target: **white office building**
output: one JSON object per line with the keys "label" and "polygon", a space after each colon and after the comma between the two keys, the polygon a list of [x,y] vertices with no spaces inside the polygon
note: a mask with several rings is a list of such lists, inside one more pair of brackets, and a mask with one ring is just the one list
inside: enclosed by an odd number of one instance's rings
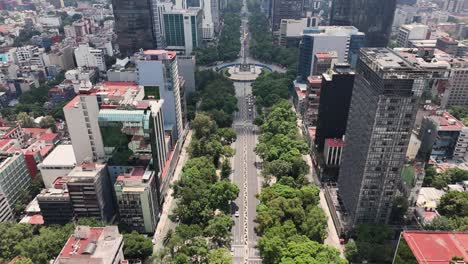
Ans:
{"label": "white office building", "polygon": [[397,38],[397,46],[400,47],[409,47],[410,45],[410,41],[413,40],[423,40],[427,39],[429,28],[427,25],[419,24],[407,24],[409,25],[404,25],[399,28],[399,30]]}
{"label": "white office building", "polygon": [[77,66],[80,67],[96,67],[101,71],[106,71],[106,67],[105,63],[104,54],[102,50],[100,49],[95,49],[91,47],[87,44],[80,44],[74,51]]}

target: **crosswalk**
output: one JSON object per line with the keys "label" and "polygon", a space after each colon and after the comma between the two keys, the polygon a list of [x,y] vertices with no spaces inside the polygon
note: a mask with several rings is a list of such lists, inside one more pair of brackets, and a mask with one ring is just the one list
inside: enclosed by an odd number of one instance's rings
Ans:
{"label": "crosswalk", "polygon": [[[234,264],[245,264],[246,247],[243,245],[232,245],[232,248],[231,253],[233,256]],[[250,264],[261,264],[262,262],[261,258],[260,257],[260,253],[258,249],[253,247],[249,247],[248,252],[248,259],[247,263]]]}

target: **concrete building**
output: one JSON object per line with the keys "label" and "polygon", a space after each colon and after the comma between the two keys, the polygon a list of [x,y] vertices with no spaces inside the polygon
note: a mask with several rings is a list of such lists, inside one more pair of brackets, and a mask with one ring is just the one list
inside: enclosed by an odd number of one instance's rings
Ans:
{"label": "concrete building", "polygon": [[422,94],[427,74],[390,50],[385,48],[363,48],[360,53],[346,130],[346,143],[343,151],[338,183],[339,192],[349,217],[351,226],[363,223],[388,223],[394,199],[398,194],[397,187],[401,181],[401,171],[405,162],[406,154],[418,107],[418,102]]}
{"label": "concrete building", "polygon": [[194,93],[195,91],[195,78],[196,60],[195,56],[188,56],[178,55],[177,58],[177,62],[179,70],[179,75],[182,76],[185,82],[185,90],[186,96],[190,96],[189,95]]}
{"label": "concrete building", "polygon": [[101,71],[106,71],[106,66],[103,51],[99,49],[95,49],[90,47],[89,44],[80,44],[74,51],[75,58],[77,66],[80,67],[90,67],[88,68],[95,67],[97,68]]}
{"label": "concrete building", "polygon": [[337,53],[333,51],[331,52],[320,52],[315,54],[313,69],[313,71],[312,75],[321,75],[325,73],[331,68],[333,64],[338,63],[338,60]]}
{"label": "concrete building", "polygon": [[441,104],[443,108],[447,109],[453,106],[459,106],[468,107],[468,59],[453,59],[451,62],[451,66],[450,75],[447,86],[443,95]]}
{"label": "concrete building", "polygon": [[105,154],[103,142],[100,129],[98,123],[99,107],[95,95],[87,94],[80,94],[70,101],[63,109],[70,136],[72,143],[77,164],[79,164],[86,160],[94,160],[92,161],[102,160],[105,158]]}
{"label": "concrete building", "polygon": [[294,19],[282,19],[281,22],[279,32],[279,45],[286,47],[297,47],[302,37],[303,32],[306,28],[310,27],[314,27],[318,26],[318,19],[311,17],[304,17],[306,18]]}
{"label": "concrete building", "polygon": [[123,250],[123,236],[120,234],[117,226],[96,227],[82,226],[77,226],[74,233],[70,237],[53,263],[56,264],[74,264],[78,263],[101,264],[114,264],[123,263],[124,259]]}
{"label": "concrete building", "polygon": [[19,153],[5,155],[3,153],[0,157],[0,222],[4,221],[13,220],[13,210],[16,203],[21,197],[24,192],[29,190],[31,181],[24,156],[22,153],[18,152]]}
{"label": "concrete building", "polygon": [[281,19],[299,19],[303,17],[304,11],[304,0],[271,0],[270,5],[270,16],[272,28],[273,31],[277,31],[280,29]]}
{"label": "concrete building", "polygon": [[304,115],[303,117],[305,126],[308,127],[316,126],[318,116],[320,97],[320,90],[322,83],[322,76],[309,76],[307,79],[307,85],[306,96],[304,104]]}
{"label": "concrete building", "polygon": [[157,224],[159,219],[159,206],[156,180],[157,174],[153,171],[146,170],[142,167],[129,167],[126,172],[118,176],[114,186],[119,212],[120,222],[125,224],[134,230],[140,233],[154,233]]}
{"label": "concrete building", "polygon": [[166,49],[176,51],[189,56],[195,48],[201,47],[202,43],[202,19],[203,13],[201,9],[197,8],[192,8],[188,9],[177,9],[167,10],[163,12],[164,24],[164,36],[166,47]]}
{"label": "concrete building", "polygon": [[465,160],[463,161],[468,161],[468,127],[463,127],[463,128],[460,132],[457,142],[454,152],[454,159]]}
{"label": "concrete building", "polygon": [[329,167],[336,167],[340,165],[341,163],[341,157],[343,149],[345,144],[343,140],[341,139],[333,138],[329,138],[325,140],[324,147],[324,153],[325,165]]}
{"label": "concrete building", "polygon": [[463,43],[459,43],[458,41],[448,37],[437,38],[435,45],[435,49],[436,48],[445,52],[455,57],[459,57],[464,58],[468,51],[467,45],[466,47]]}
{"label": "concrete building", "polygon": [[424,118],[421,124],[420,132],[419,133],[421,141],[421,146],[419,152],[419,154],[427,160],[431,157],[437,159],[450,159],[454,156],[454,152],[461,132],[465,127],[462,122],[461,122],[452,116],[447,112],[437,112]]}
{"label": "concrete building", "polygon": [[429,28],[427,25],[419,24],[410,24],[406,25],[402,25],[399,29],[397,39],[397,46],[400,47],[409,47],[410,43],[408,42],[411,40],[423,40],[427,39],[429,30]]}
{"label": "concrete building", "polygon": [[66,177],[67,183],[66,183],[69,193],[71,202],[73,207],[74,215],[79,218],[91,217],[109,223],[113,222],[115,218],[115,204],[111,181],[106,168],[106,164],[87,163],[83,163],[76,166]]}
{"label": "concrete building", "polygon": [[326,139],[333,138],[341,139],[345,135],[349,112],[355,77],[355,73],[351,68],[349,64],[335,64],[334,67],[322,75],[322,81],[320,91],[320,100],[318,112],[316,136],[315,141],[316,146],[319,151],[323,150]]}
{"label": "concrete building", "polygon": [[365,47],[386,47],[390,38],[392,23],[396,7],[396,0],[388,0],[384,1],[376,0],[332,0],[332,9],[330,17],[330,25],[351,26],[349,25],[355,26],[358,30],[366,35]]}
{"label": "concrete building", "polygon": [[164,122],[165,126],[172,126],[172,130],[175,131],[176,139],[180,139],[184,130],[185,113],[183,111],[183,105],[185,104],[183,86],[181,86],[181,80],[179,77],[179,70],[178,68],[176,52],[163,50],[148,50],[135,54],[135,56],[138,74],[138,84],[147,87],[159,87],[159,97],[164,100],[163,110],[164,116]]}
{"label": "concrete building", "polygon": [[358,31],[355,27],[349,26],[323,26],[319,27],[306,29],[302,38],[300,46],[298,73],[302,80],[306,80],[308,76],[314,72],[313,68],[315,60],[315,54],[322,52],[336,52],[337,56],[337,61],[340,63],[350,63],[353,65],[357,59],[359,49],[364,45],[364,34]]}
{"label": "concrete building", "polygon": [[44,189],[36,196],[40,209],[45,224],[54,224],[63,225],[69,223],[73,219],[74,213],[70,198],[68,191],[64,185],[65,189],[61,188],[60,189],[56,188]]}
{"label": "concrete building", "polygon": [[459,13],[463,12],[466,6],[467,5],[465,0],[444,0],[444,2],[443,9],[449,12]]}
{"label": "concrete building", "polygon": [[52,151],[38,166],[41,173],[45,188],[53,188],[55,180],[60,177],[66,176],[77,164],[74,152],[74,149],[72,145],[58,145]]}

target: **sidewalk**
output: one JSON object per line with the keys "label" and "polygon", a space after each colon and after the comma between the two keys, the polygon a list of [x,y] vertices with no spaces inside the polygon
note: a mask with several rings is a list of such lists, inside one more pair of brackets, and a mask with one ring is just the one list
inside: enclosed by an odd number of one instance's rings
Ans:
{"label": "sidewalk", "polygon": [[[157,252],[158,250],[163,248],[163,240],[169,230],[175,228],[176,224],[168,218],[169,215],[175,207],[176,203],[172,195],[174,190],[170,187],[167,193],[167,196],[163,205],[162,212],[160,219],[153,237],[153,242],[154,246],[153,248],[153,252]],[[171,185],[180,178],[182,169],[189,156],[187,152],[187,149],[190,144],[192,137],[192,133],[191,129],[188,133],[180,154],[179,160],[176,166],[173,177],[170,182],[170,186]]]}

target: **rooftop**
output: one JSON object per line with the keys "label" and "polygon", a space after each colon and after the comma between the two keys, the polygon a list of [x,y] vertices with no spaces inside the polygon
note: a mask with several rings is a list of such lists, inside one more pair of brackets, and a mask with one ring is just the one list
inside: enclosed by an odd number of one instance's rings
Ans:
{"label": "rooftop", "polygon": [[447,112],[443,112],[441,113],[437,113],[433,115],[429,116],[429,118],[438,124],[438,130],[441,131],[461,131],[464,127],[463,123],[458,120]]}
{"label": "rooftop", "polygon": [[308,83],[312,85],[320,85],[322,82],[322,76],[314,75],[310,75],[312,76],[308,76],[307,79]]}
{"label": "rooftop", "polygon": [[76,164],[76,160],[72,145],[57,145],[53,151],[42,161],[41,166],[72,166]]}
{"label": "rooftop", "polygon": [[135,53],[135,57],[140,60],[151,60],[156,61],[171,60],[175,58],[177,54],[175,51],[163,50],[147,50],[140,52],[142,51]]}
{"label": "rooftop", "polygon": [[453,256],[458,256],[462,257],[466,260],[468,260],[468,233],[462,232],[441,232],[419,231],[402,231],[402,236],[407,243],[418,263],[430,264],[431,263],[449,263]]}
{"label": "rooftop", "polygon": [[105,170],[106,164],[88,163],[82,163],[84,164],[77,165],[71,170],[67,176],[69,178],[95,178],[100,175],[102,170]]}
{"label": "rooftop", "polygon": [[121,181],[141,181],[145,175],[145,168],[143,167],[129,167],[131,168],[127,168],[126,171],[118,176],[116,181],[118,182]]}
{"label": "rooftop", "polygon": [[406,60],[399,56],[391,50],[386,48],[363,48],[360,53],[366,56],[366,57],[371,59],[373,63],[383,70],[405,69],[409,69],[413,68],[411,64]]}
{"label": "rooftop", "polygon": [[[84,259],[100,259],[102,260],[98,263],[109,264],[115,263],[120,254],[119,253],[122,249],[122,243],[123,237],[119,232],[117,226],[95,227],[79,226],[75,228],[75,232],[68,240],[57,257],[58,263],[63,264],[69,263],[96,263],[96,262]],[[77,259],[82,259],[77,262]]]}

